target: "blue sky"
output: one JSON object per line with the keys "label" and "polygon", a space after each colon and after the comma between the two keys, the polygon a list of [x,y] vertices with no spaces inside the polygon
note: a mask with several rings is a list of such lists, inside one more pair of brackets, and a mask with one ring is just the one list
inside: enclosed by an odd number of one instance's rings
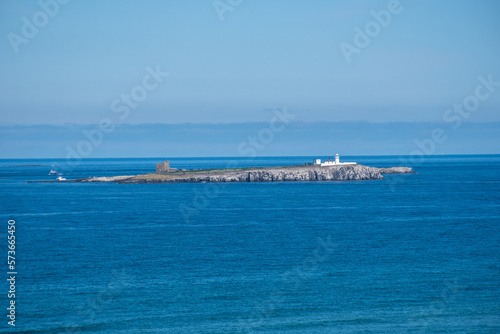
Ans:
{"label": "blue sky", "polygon": [[[148,68],[158,66],[169,75],[121,121],[132,124],[151,123],[224,123],[265,121],[269,119],[269,108],[285,106],[296,113],[298,121],[364,121],[377,122],[400,121],[441,121],[445,110],[474,92],[479,76],[491,76],[500,82],[500,2],[495,0],[473,1],[402,0],[400,13],[391,15],[391,21],[348,63],[339,46],[343,42],[353,44],[355,26],[364,29],[367,23],[374,20],[370,11],[387,10],[389,1],[292,1],[246,0],[224,13],[224,21],[220,20],[211,0],[131,1],[70,1],[58,10],[28,43],[19,44],[17,54],[7,36],[12,33],[22,36],[23,16],[30,21],[42,9],[37,1],[0,1],[0,111],[2,124],[95,124],[104,117],[117,116],[111,109],[112,102],[142,83]],[[500,121],[500,87],[467,119],[471,122]]]}

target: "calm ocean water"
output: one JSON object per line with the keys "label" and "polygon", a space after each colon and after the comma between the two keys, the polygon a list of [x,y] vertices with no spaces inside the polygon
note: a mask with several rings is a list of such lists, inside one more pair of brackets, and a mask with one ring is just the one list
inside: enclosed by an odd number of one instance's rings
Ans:
{"label": "calm ocean water", "polygon": [[[4,277],[0,305],[3,310],[0,332],[47,333],[453,333],[500,333],[500,155],[479,156],[431,156],[415,168],[417,175],[388,175],[386,180],[354,182],[245,183],[237,184],[138,184],[24,183],[29,180],[52,180],[56,177],[47,175],[50,169],[61,170],[68,179],[79,177],[136,174],[154,171],[154,164],[162,159],[98,159],[86,161],[72,170],[63,168],[64,160],[0,160],[1,212],[0,250],[7,259],[7,220],[16,220],[16,328],[7,325],[8,289],[6,260],[0,267]],[[182,168],[226,167],[229,159],[219,158],[170,159],[171,166]],[[238,161],[239,165],[273,166],[310,162],[313,157],[280,157]],[[377,167],[401,165],[397,157],[341,157]]]}

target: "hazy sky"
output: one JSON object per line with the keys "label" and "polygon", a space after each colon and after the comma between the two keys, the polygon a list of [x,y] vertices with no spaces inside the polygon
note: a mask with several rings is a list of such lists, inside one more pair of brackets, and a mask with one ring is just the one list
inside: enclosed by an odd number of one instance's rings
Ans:
{"label": "hazy sky", "polygon": [[[81,146],[90,141],[81,131],[95,131],[94,127],[82,125],[36,125],[0,126],[0,158],[68,158],[73,161],[78,157],[86,158],[131,157],[198,157],[228,156],[251,158],[255,156],[315,156],[327,158],[337,153],[341,155],[400,155],[406,157],[413,155],[416,149],[426,154],[499,154],[498,145],[500,141],[500,122],[477,123],[473,122],[463,124],[460,128],[455,130],[450,126],[446,127],[439,123],[417,122],[400,123],[396,122],[380,123],[358,122],[294,122],[286,125],[278,124],[284,130],[273,134],[273,140],[265,141],[255,140],[263,129],[270,129],[269,122],[247,122],[224,124],[165,124],[117,125],[114,131],[99,138],[94,135],[93,145]],[[437,127],[442,129],[445,140],[438,142],[431,142],[431,134]]]}
{"label": "hazy sky", "polygon": [[[96,123],[105,116],[127,123],[240,122],[269,120],[269,108],[285,106],[297,115],[297,120],[314,121],[441,121],[446,109],[473,94],[481,76],[500,82],[500,0],[468,1],[402,0],[397,8],[390,1],[276,0],[221,0],[217,11],[212,0],[94,1],[73,0],[54,8],[54,0],[42,0],[53,17],[44,13],[38,1],[1,0],[0,5],[0,110],[2,123],[29,124]],[[500,121],[500,90],[499,86],[468,119],[473,122]],[[358,39],[358,48],[348,63],[339,45],[343,42],[355,47],[355,27],[364,31],[368,23],[370,42]],[[383,25],[370,23],[375,20],[371,12],[387,11],[389,7],[393,9],[390,20],[382,15]],[[129,100],[127,105],[121,95],[135,93],[137,101]],[[156,75],[157,81],[150,74],[157,69],[170,75]]]}

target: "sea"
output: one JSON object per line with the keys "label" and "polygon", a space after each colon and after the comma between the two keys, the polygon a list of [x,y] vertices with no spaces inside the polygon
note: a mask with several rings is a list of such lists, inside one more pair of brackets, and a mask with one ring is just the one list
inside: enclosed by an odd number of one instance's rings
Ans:
{"label": "sea", "polygon": [[[383,333],[500,333],[500,155],[441,155],[419,157],[411,162],[396,156],[346,156],[341,159],[375,167],[411,166],[417,174],[389,175],[378,181],[173,184],[54,183],[34,183],[29,181],[54,181],[58,175],[48,175],[51,168],[69,180],[93,176],[130,175],[153,172],[156,164],[166,158],[110,159],[90,159],[67,165],[64,159],[0,160],[0,258],[1,287],[0,292],[0,333]],[[191,169],[243,166],[282,166],[309,163],[314,157],[260,157],[256,158],[169,158],[171,167]]]}

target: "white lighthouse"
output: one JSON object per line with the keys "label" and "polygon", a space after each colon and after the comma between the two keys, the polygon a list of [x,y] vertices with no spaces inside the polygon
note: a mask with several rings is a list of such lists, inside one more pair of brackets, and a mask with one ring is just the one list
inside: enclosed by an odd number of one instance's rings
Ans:
{"label": "white lighthouse", "polygon": [[313,165],[318,165],[323,167],[328,166],[332,166],[351,165],[356,165],[356,162],[340,162],[340,159],[339,154],[336,154],[335,156],[335,160],[333,160],[329,158],[323,162],[322,163],[321,159],[314,159],[313,161]]}

